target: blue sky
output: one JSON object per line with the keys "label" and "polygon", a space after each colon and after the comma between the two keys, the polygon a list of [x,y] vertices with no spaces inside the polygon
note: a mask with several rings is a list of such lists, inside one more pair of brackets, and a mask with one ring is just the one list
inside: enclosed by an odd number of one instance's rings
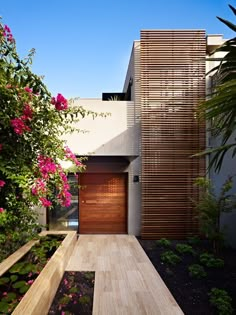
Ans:
{"label": "blue sky", "polygon": [[227,38],[233,37],[233,33],[226,26],[216,19],[216,15],[232,21],[236,20],[227,3],[236,6],[236,0],[182,0],[96,0],[20,0],[2,0],[0,6],[0,13],[4,23],[10,27],[15,38],[20,55],[24,57],[31,48],[36,48],[36,53],[33,64],[33,71],[39,75],[45,75],[44,80],[52,94],[61,93],[66,97],[101,97],[101,92],[118,92],[122,90],[133,40],[139,39],[140,29],[205,29],[208,34],[223,34]]}

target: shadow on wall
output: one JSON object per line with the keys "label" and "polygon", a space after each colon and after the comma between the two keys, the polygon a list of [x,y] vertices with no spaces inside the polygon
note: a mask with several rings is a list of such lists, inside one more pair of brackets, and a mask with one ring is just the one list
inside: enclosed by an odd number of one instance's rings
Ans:
{"label": "shadow on wall", "polygon": [[[233,187],[230,193],[236,194],[236,167],[235,158],[232,158],[232,154],[233,150],[229,150],[225,155],[222,167],[219,173],[217,173],[212,170],[210,172],[210,177],[214,184],[217,194],[219,194],[222,186],[226,180],[229,176],[233,176]],[[232,248],[236,248],[236,234],[235,230],[236,218],[236,208],[230,213],[224,213],[221,218],[221,227],[225,230],[226,240]],[[221,138],[211,138],[210,143],[211,147],[215,147],[221,144]],[[236,131],[231,138],[228,143],[235,142]]]}
{"label": "shadow on wall", "polygon": [[127,127],[129,128],[123,132],[106,143],[95,149],[94,154],[97,155],[107,155],[128,156],[138,156],[140,151],[140,135],[141,137],[140,128],[140,123],[137,123],[131,127]]}

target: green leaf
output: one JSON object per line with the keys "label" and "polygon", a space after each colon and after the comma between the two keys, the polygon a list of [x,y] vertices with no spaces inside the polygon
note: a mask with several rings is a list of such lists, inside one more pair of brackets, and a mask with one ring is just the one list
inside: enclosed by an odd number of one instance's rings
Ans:
{"label": "green leaf", "polygon": [[25,285],[21,287],[19,291],[22,295],[23,294],[27,292],[30,287],[29,285]]}
{"label": "green leaf", "polygon": [[72,287],[69,291],[69,293],[75,293],[79,292],[79,289],[75,287]]}
{"label": "green leaf", "polygon": [[10,278],[11,282],[15,282],[18,278],[18,276],[16,275],[11,275]]}
{"label": "green leaf", "polygon": [[235,15],[236,15],[236,10],[233,6],[229,4],[230,9],[232,10]]}
{"label": "green leaf", "polygon": [[8,296],[6,296],[2,299],[7,302],[10,302],[16,299],[17,297],[15,293],[14,292],[10,292],[6,295]]}
{"label": "green leaf", "polygon": [[2,285],[6,284],[11,280],[9,278],[5,277],[1,278],[0,279],[0,285]]}
{"label": "green leaf", "polygon": [[25,262],[19,262],[21,263],[16,263],[14,266],[9,269],[9,272],[12,273],[20,273],[18,272],[22,269],[25,264]]}
{"label": "green leaf", "polygon": [[8,307],[9,309],[8,304],[7,302],[2,302],[1,300],[0,305],[0,309],[1,313],[8,313]]}
{"label": "green leaf", "polygon": [[226,25],[231,29],[234,31],[236,31],[236,25],[222,18],[217,16],[217,17],[220,21]]}
{"label": "green leaf", "polygon": [[20,288],[26,285],[26,282],[24,281],[19,281],[15,283],[12,285],[12,287],[18,289],[16,288]]}

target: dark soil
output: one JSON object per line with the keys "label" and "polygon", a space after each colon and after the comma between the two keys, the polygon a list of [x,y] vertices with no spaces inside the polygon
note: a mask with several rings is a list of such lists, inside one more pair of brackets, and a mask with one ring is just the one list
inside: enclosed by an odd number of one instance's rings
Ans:
{"label": "dark soil", "polygon": [[223,249],[220,256],[225,262],[224,267],[220,268],[205,268],[207,274],[207,278],[195,279],[190,276],[188,270],[188,266],[192,264],[199,264],[199,254],[205,252],[209,247],[206,242],[202,242],[197,246],[193,246],[194,250],[196,250],[197,255],[194,256],[190,254],[181,254],[182,261],[174,266],[163,263],[160,258],[161,253],[167,250],[174,250],[177,254],[175,247],[177,243],[185,243],[183,242],[172,241],[170,247],[164,248],[156,244],[156,242],[152,240],[138,240],[156,269],[185,314],[186,315],[208,315],[217,314],[216,310],[209,302],[209,298],[208,294],[212,287],[226,290],[233,300],[232,306],[234,310],[233,314],[236,314],[236,251],[231,249]]}
{"label": "dark soil", "polygon": [[64,274],[53,302],[48,314],[51,315],[78,315],[76,314],[85,315],[91,315],[93,306],[94,283],[95,279],[95,272],[80,272],[68,271],[64,273]]}

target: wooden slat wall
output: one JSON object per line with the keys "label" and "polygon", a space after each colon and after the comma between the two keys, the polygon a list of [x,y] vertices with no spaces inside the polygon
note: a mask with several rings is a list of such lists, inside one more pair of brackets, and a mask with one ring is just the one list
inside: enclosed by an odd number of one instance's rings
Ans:
{"label": "wooden slat wall", "polygon": [[195,111],[199,101],[205,98],[205,55],[206,49],[205,32],[201,30],[171,30],[157,31],[143,30],[141,34],[141,59],[140,63],[141,75],[141,115],[142,169],[142,238],[151,239],[164,237],[175,239],[183,239],[198,232],[198,225],[193,213],[194,209],[190,198],[198,199],[198,190],[193,184],[195,178],[205,174],[205,160],[189,157],[205,148],[205,126],[199,124],[196,118]]}
{"label": "wooden slat wall", "polygon": [[85,234],[101,233],[104,234],[127,233],[127,173],[84,173],[79,175],[79,182],[82,187],[79,192],[79,234]]}

